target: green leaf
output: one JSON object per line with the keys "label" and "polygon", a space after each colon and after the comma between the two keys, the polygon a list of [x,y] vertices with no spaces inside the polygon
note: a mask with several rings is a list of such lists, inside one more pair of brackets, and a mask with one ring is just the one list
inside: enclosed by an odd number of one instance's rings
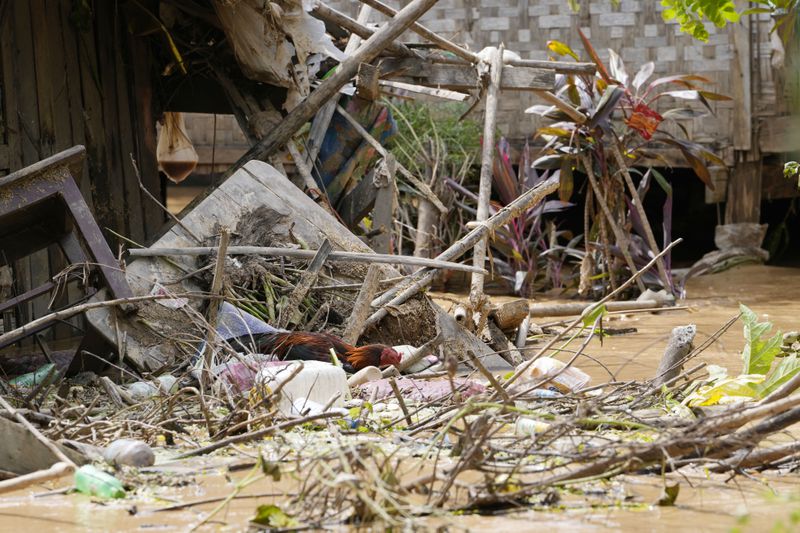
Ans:
{"label": "green leaf", "polygon": [[777,389],[797,374],[800,370],[800,358],[795,353],[793,355],[781,358],[779,362],[763,382],[754,386],[754,388],[759,398],[763,398]]}
{"label": "green leaf", "polygon": [[772,324],[768,322],[759,323],[755,313],[744,305],[740,303],[740,310],[744,327],[745,344],[742,355],[744,364],[743,374],[767,374],[776,355],[780,353],[782,335],[779,331],[773,336],[767,339],[761,338],[772,329]]}
{"label": "green leaf", "polygon": [[592,327],[599,317],[604,316],[608,313],[605,305],[600,305],[592,310],[591,312],[582,317],[583,327]]}
{"label": "green leaf", "polygon": [[267,526],[274,528],[281,528],[296,527],[300,524],[295,519],[290,517],[276,505],[271,504],[267,505],[259,505],[256,511],[256,515],[251,521],[257,524]]}
{"label": "green leaf", "polygon": [[663,506],[673,506],[679,494],[680,490],[680,484],[676,482],[677,483],[671,484],[665,484],[662,495],[661,496],[656,505]]}
{"label": "green leaf", "polygon": [[722,378],[716,381],[711,385],[701,387],[695,391],[686,398],[685,403],[691,407],[714,405],[725,399],[730,399],[731,397],[746,398],[754,398],[757,394],[753,386],[758,384],[764,381],[764,375],[748,375],[744,374],[736,377],[728,377]]}

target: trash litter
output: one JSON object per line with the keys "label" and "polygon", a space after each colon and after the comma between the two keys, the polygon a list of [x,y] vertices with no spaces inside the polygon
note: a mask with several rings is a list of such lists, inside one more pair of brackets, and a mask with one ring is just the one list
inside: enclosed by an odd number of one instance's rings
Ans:
{"label": "trash litter", "polygon": [[53,383],[58,373],[55,364],[50,363],[42,366],[33,372],[21,375],[9,380],[8,383],[14,387],[25,388],[32,388],[41,384],[46,381]]}
{"label": "trash litter", "polygon": [[109,499],[124,498],[126,493],[122,483],[115,477],[103,471],[92,465],[85,465],[76,470],[74,476],[74,480],[77,491],[87,495],[92,496]]}
{"label": "trash litter", "polygon": [[[344,405],[345,398],[349,391],[346,374],[341,368],[330,364],[316,361],[287,361],[285,362],[273,362],[261,368],[255,379],[254,390],[262,393],[271,393],[280,387],[281,397],[279,403],[279,410],[286,416],[296,414],[295,401],[299,400],[315,402],[321,405],[326,405],[332,398],[337,397],[330,406],[339,407]],[[298,367],[302,368],[297,372]]]}
{"label": "trash litter", "polygon": [[[396,383],[404,399],[411,401],[426,402],[435,401],[451,396],[453,391],[448,380],[419,380],[412,378],[401,377],[396,379]],[[394,395],[389,379],[382,379],[377,381],[369,382],[356,388],[359,397],[366,399],[373,398],[380,400],[395,396]],[[476,381],[459,377],[453,379],[453,384],[457,391],[465,398],[484,392],[486,388]]]}
{"label": "trash litter", "polygon": [[[429,369],[440,362],[437,356],[431,355],[427,355],[416,363],[405,369],[404,373],[418,373]],[[400,345],[392,347],[401,355],[401,364],[411,357],[416,352],[417,348],[409,345]]]}
{"label": "trash litter", "polygon": [[551,389],[566,394],[577,392],[583,388],[589,383],[591,379],[589,375],[574,366],[567,367],[563,362],[549,357],[542,357],[537,360],[524,371],[523,379],[529,382],[535,381],[539,381],[546,378],[553,378],[542,387]]}
{"label": "trash litter", "polygon": [[164,112],[163,124],[159,132],[156,153],[158,164],[170,180],[176,183],[182,182],[195,168],[199,160],[198,155],[187,133],[182,113],[174,112]]}
{"label": "trash litter", "polygon": [[528,418],[521,417],[517,419],[515,426],[515,434],[519,436],[533,436],[547,431],[551,426],[550,424],[541,421]]}
{"label": "trash litter", "polygon": [[382,373],[380,369],[374,366],[370,366],[360,370],[348,378],[348,387],[355,387],[365,383],[382,379]]}
{"label": "trash litter", "polygon": [[138,467],[152,466],[155,462],[155,456],[152,449],[144,441],[129,439],[120,439],[111,443],[103,452],[103,458],[109,463],[113,465],[124,465]]}

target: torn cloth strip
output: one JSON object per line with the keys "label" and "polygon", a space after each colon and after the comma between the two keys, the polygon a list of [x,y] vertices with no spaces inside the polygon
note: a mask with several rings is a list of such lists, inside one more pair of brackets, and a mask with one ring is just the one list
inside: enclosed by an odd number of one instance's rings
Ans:
{"label": "torn cloth strip", "polygon": [[[352,126],[347,119],[335,112],[324,138],[318,157],[318,174],[332,204],[336,206],[345,195],[355,187],[376,157],[377,153]],[[397,133],[397,125],[388,108],[379,103],[373,102],[354,96],[343,104],[343,108],[361,124],[383,146]]]}

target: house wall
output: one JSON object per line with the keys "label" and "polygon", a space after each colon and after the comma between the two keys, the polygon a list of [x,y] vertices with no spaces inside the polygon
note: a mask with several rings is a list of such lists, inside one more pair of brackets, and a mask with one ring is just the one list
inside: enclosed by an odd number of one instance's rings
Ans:
{"label": "house wall", "polygon": [[[150,56],[144,45],[127,31],[121,2],[105,0],[74,2],[70,0],[0,0],[0,160],[0,176],[29,165],[74,145],[86,145],[88,157],[81,175],[75,176],[81,191],[113,249],[118,241],[115,232],[140,243],[155,235],[165,220],[160,208],[146,198],[140,189],[131,156],[136,160],[144,185],[157,196],[161,196],[161,183],[155,160],[155,127],[152,110]],[[40,285],[65,266],[57,249],[41,251],[14,266],[15,292],[21,292]],[[35,317],[48,312],[46,297],[24,311]]]}

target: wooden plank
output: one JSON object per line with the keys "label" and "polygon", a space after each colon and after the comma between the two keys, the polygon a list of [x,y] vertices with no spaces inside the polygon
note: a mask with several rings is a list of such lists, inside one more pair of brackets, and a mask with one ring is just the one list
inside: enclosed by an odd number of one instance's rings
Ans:
{"label": "wooden plank", "polygon": [[[731,76],[731,95],[736,104],[733,113],[733,139],[734,149],[747,151],[752,148],[752,102],[751,91],[752,87],[751,58],[751,41],[749,17],[743,17],[738,23],[730,25],[730,36],[733,52]],[[736,2],[737,6],[746,9],[749,3],[741,0]]]}
{"label": "wooden plank", "polygon": [[788,115],[780,117],[771,117],[761,121],[759,131],[759,148],[762,153],[782,153],[800,151],[800,115]]}
{"label": "wooden plank", "polygon": [[[64,2],[58,2],[60,21],[59,28],[61,35],[64,51],[66,74],[66,83],[68,98],[68,107],[70,115],[71,137],[72,145],[85,145],[86,141],[84,121],[84,113],[83,98],[81,88],[81,70],[79,56],[79,42],[73,26],[69,19],[71,6]],[[82,164],[79,172],[74,172],[73,176],[80,189],[85,201],[94,213],[94,207],[88,165]]]}
{"label": "wooden plank", "polygon": [[733,169],[728,184],[728,200],[726,204],[725,219],[726,224],[747,222],[758,223],[760,219],[760,207],[762,194],[761,177],[761,160],[756,161],[740,161]]}
{"label": "wooden plank", "polygon": [[[156,131],[152,73],[151,54],[146,42],[128,33],[128,46],[129,54],[132,58],[132,69],[134,92],[134,106],[131,110],[135,127],[136,154],[142,181],[146,189],[165,204],[165,197],[156,157]],[[144,220],[144,236],[146,240],[154,238],[166,219],[161,207],[149,199],[142,196],[142,209]],[[232,163],[236,158],[232,157],[228,163]]]}
{"label": "wooden plank", "polygon": [[397,164],[393,155],[387,153],[381,168],[375,172],[379,177],[377,193],[373,210],[373,230],[380,230],[379,234],[370,239],[370,245],[375,252],[386,254],[390,253],[394,219],[395,191],[396,186],[395,177]]}
{"label": "wooden plank", "polygon": [[[31,20],[31,4],[27,2],[14,2],[12,11],[13,19],[15,70],[14,79],[16,83],[17,103],[16,110],[21,152],[20,166],[29,165],[41,159],[39,149],[39,124],[36,79],[35,75],[36,67],[34,52],[33,31]],[[46,261],[46,252],[16,261],[14,274],[18,290],[25,291],[33,289],[31,263]],[[35,312],[33,302],[28,302],[19,308],[22,316],[19,323],[24,323],[33,319]],[[31,344],[30,340],[25,344]]]}
{"label": "wooden plank", "polygon": [[0,79],[2,79],[2,93],[0,97],[4,98],[4,102],[0,102],[5,110],[3,135],[0,139],[7,147],[5,168],[11,171],[19,169],[22,165],[21,160],[20,131],[18,114],[12,111],[18,108],[16,87],[17,83],[15,53],[15,35],[13,24],[15,17],[8,12],[18,9],[15,4],[9,4],[5,6],[6,11],[5,16],[0,17],[0,69]]}
{"label": "wooden plank", "polygon": [[[53,138],[49,145],[43,144],[42,155],[48,156],[74,146],[71,117],[69,89],[67,85],[66,58],[65,46],[61,29],[62,21],[57,1],[48,0],[42,3],[42,11],[37,23],[43,25],[46,38],[40,41],[35,40],[37,56],[43,59],[46,69],[37,69],[37,85],[45,84],[49,86],[49,107],[46,107],[52,127]],[[35,284],[43,283],[68,266],[68,262],[58,245],[48,246],[48,261],[47,268]],[[65,306],[70,301],[75,301],[81,296],[74,284],[69,284],[66,290],[59,292],[54,302],[56,309]],[[74,334],[74,330],[67,325],[59,323],[51,331],[52,338],[66,338]],[[42,105],[40,101],[40,121],[43,132],[45,128],[42,113]],[[40,42],[48,48],[38,51]],[[77,325],[80,317],[76,317],[70,321]],[[37,65],[41,61],[37,58]]]}
{"label": "wooden plank", "polygon": [[87,188],[91,191],[92,201],[88,204],[94,206],[94,214],[101,229],[110,224],[113,219],[110,213],[110,184],[107,178],[108,171],[106,161],[106,135],[103,119],[103,100],[100,88],[100,79],[96,47],[95,26],[93,22],[84,32],[76,33],[80,74],[80,88],[82,99],[81,111],[82,111],[85,142],[89,156],[86,161],[88,179]]}
{"label": "wooden plank", "polygon": [[118,14],[114,19],[113,30],[109,32],[113,37],[113,57],[115,86],[106,89],[109,97],[113,94],[112,100],[116,103],[118,120],[115,133],[112,137],[116,137],[119,148],[118,156],[120,160],[117,165],[124,192],[125,202],[124,214],[127,236],[137,242],[144,242],[145,236],[145,222],[143,215],[142,193],[130,158],[130,153],[137,157],[136,143],[134,136],[134,124],[132,118],[136,108],[133,80],[126,66],[126,37],[127,31],[120,23]]}
{"label": "wooden plank", "polygon": [[[472,90],[480,86],[475,67],[468,65],[442,64],[431,63],[420,59],[406,58],[401,59],[391,58],[382,61],[380,65],[382,77],[422,85],[458,90]],[[504,90],[551,90],[555,82],[555,75],[553,71],[540,68],[520,67],[512,67],[506,65],[503,69],[500,88]]]}
{"label": "wooden plank", "polygon": [[[97,2],[95,6],[94,30],[96,35],[96,43],[94,48],[87,51],[97,55],[98,75],[100,81],[103,124],[101,134],[104,140],[95,137],[95,142],[103,142],[105,149],[105,174],[93,177],[93,184],[100,189],[101,181],[106,185],[105,197],[96,202],[96,206],[104,205],[106,210],[99,226],[107,226],[120,233],[127,234],[129,229],[126,223],[125,210],[125,185],[123,181],[122,156],[119,138],[122,133],[116,99],[116,62],[115,45],[116,23],[115,2]],[[106,235],[115,243],[117,238]]]}
{"label": "wooden plank", "polygon": [[337,210],[345,225],[349,227],[353,227],[359,223],[369,212],[375,203],[377,192],[377,188],[373,185],[372,172],[370,172],[361,179],[353,190],[345,196],[341,200]]}

